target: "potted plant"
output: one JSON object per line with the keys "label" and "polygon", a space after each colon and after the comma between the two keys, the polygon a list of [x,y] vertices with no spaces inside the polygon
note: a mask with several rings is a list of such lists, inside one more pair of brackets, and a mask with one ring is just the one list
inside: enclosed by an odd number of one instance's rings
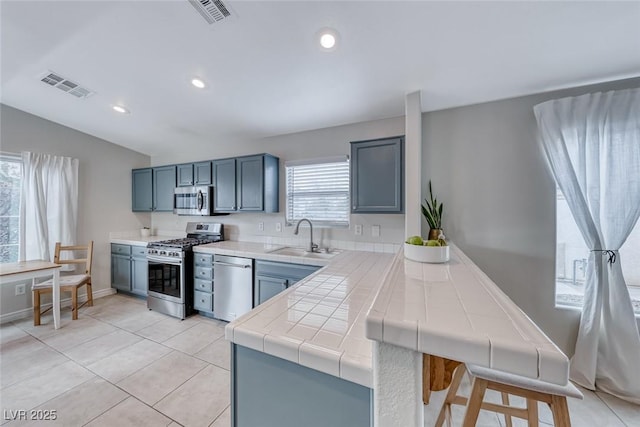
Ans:
{"label": "potted plant", "polygon": [[140,233],[142,237],[149,237],[151,233],[151,231],[149,227],[142,227],[144,228],[140,229]]}
{"label": "potted plant", "polygon": [[443,204],[442,202],[438,203],[437,199],[433,196],[432,185],[431,181],[429,181],[429,190],[430,200],[425,199],[425,204],[422,205],[422,213],[430,228],[428,236],[428,240],[440,240],[440,236],[442,235],[442,224]]}

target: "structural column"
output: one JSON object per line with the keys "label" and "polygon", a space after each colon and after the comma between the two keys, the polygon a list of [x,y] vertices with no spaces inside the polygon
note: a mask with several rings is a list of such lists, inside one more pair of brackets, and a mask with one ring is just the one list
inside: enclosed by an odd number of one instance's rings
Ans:
{"label": "structural column", "polygon": [[422,123],[421,100],[421,93],[418,91],[407,94],[405,98],[405,191],[404,199],[405,213],[405,237],[417,235],[421,235],[421,193],[422,171],[421,163],[422,159]]}

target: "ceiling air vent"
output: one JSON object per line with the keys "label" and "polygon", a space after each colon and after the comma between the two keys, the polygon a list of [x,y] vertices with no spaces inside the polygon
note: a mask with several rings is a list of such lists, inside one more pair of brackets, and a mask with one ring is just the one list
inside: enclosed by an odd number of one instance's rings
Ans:
{"label": "ceiling air vent", "polygon": [[231,11],[221,0],[188,0],[193,6],[203,17],[209,24],[213,24],[218,23],[228,18],[232,17]]}
{"label": "ceiling air vent", "polygon": [[49,85],[57,88],[65,92],[78,98],[86,98],[92,95],[94,92],[88,89],[83,87],[78,84],[67,79],[54,72],[48,71],[41,79],[41,81]]}

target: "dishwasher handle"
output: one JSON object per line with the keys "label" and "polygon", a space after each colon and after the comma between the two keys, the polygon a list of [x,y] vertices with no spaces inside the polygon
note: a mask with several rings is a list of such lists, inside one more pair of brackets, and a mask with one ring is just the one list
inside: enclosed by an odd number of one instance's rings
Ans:
{"label": "dishwasher handle", "polygon": [[250,268],[252,267],[251,264],[236,264],[219,261],[214,261],[213,263],[214,265],[218,265],[230,267],[242,268],[247,269],[245,268]]}

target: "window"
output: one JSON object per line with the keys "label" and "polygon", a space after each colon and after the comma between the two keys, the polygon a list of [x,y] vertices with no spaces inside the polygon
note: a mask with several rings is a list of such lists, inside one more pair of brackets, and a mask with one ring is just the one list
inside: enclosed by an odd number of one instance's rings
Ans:
{"label": "window", "polygon": [[304,161],[285,162],[286,174],[286,221],[289,226],[304,217],[320,225],[341,226],[348,227],[350,210],[349,173],[349,162],[347,156],[337,158],[319,159]]}
{"label": "window", "polygon": [[19,222],[22,162],[20,157],[16,156],[2,155],[0,158],[0,262],[18,262],[19,244]]}
{"label": "window", "polygon": [[[589,255],[589,251],[575,222],[562,192],[557,187],[557,201],[556,205],[557,225],[556,270],[556,304],[568,306],[582,306],[584,293],[586,265]],[[640,222],[638,222],[619,252],[623,273],[636,315],[640,315]]]}

